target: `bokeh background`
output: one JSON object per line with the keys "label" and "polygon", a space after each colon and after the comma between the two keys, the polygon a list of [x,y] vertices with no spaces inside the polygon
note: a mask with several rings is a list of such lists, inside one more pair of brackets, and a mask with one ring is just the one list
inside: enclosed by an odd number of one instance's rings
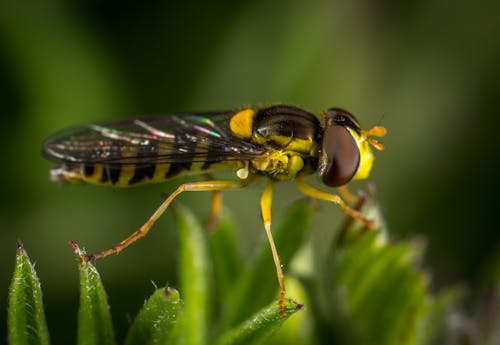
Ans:
{"label": "bokeh background", "polygon": [[[229,109],[251,104],[292,103],[317,112],[332,106],[341,106],[355,113],[365,127],[380,123],[387,127],[386,151],[379,154],[370,180],[374,185],[394,239],[424,238],[428,247],[424,266],[432,278],[430,287],[437,291],[449,285],[463,285],[469,290],[463,309],[471,314],[482,292],[500,273],[500,244],[498,212],[498,149],[500,57],[498,9],[465,1],[296,1],[150,1],[146,3],[131,1],[0,1],[0,308],[0,339],[6,339],[6,302],[18,238],[22,241],[35,264],[43,287],[48,323],[53,343],[74,343],[78,300],[78,274],[68,239],[75,240],[93,252],[113,245],[141,225],[159,203],[162,193],[171,191],[180,181],[134,189],[118,190],[88,186],[56,186],[47,181],[51,164],[40,157],[43,138],[67,125],[160,113]],[[176,285],[175,227],[170,214],[163,217],[149,237],[118,256],[97,263],[109,295],[119,339],[146,297],[154,290],[151,282]],[[264,239],[258,205],[260,187],[224,196],[239,225],[242,251],[250,254],[253,244]],[[319,241],[328,237],[342,215],[334,207],[323,204],[311,228],[311,237]],[[292,199],[301,197],[293,184],[281,184],[277,189],[273,211],[276,219]],[[181,200],[203,218],[208,212],[209,195],[182,195]],[[366,183],[358,183],[352,189],[366,189]]]}

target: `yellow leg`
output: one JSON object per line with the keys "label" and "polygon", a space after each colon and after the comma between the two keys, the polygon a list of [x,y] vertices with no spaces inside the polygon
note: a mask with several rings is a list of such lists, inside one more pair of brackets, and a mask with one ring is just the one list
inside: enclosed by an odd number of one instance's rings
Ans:
{"label": "yellow leg", "polygon": [[305,182],[301,176],[297,176],[295,180],[298,187],[301,192],[306,195],[310,197],[323,200],[332,202],[340,206],[345,213],[353,218],[358,220],[365,224],[369,228],[374,228],[374,223],[359,212],[351,208],[343,201],[339,195],[333,194],[326,192],[320,190],[312,186]]}
{"label": "yellow leg", "polygon": [[271,215],[272,198],[273,190],[273,181],[269,180],[262,194],[260,203],[261,205],[261,210],[265,229],[271,249],[274,262],[275,263],[277,276],[280,288],[280,294],[278,306],[279,306],[279,314],[282,318],[284,315],[284,300],[286,292],[284,282],[284,277],[279,257],[273,238],[271,230],[271,224],[272,220]]}
{"label": "yellow leg", "polygon": [[185,183],[181,185],[171,194],[166,199],[141,228],[115,246],[96,254],[90,255],[86,258],[91,259],[98,259],[103,258],[112,254],[117,254],[136,241],[148,234],[154,224],[178,195],[184,192],[191,191],[211,191],[230,190],[241,189],[248,185],[247,181],[222,181],[215,180],[211,181],[205,181]]}
{"label": "yellow leg", "polygon": [[212,231],[216,229],[218,225],[220,220],[220,216],[222,208],[222,191],[218,190],[212,193],[210,215],[207,221],[206,220],[206,225],[207,229],[212,230]]}
{"label": "yellow leg", "polygon": [[357,201],[357,197],[349,191],[349,189],[344,185],[337,188],[337,189],[340,195],[351,205],[352,205]]}

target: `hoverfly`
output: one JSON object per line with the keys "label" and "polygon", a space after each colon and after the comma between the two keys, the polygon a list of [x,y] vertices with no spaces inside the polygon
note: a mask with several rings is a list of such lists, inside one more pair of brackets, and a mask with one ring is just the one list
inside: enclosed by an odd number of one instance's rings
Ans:
{"label": "hoverfly", "polygon": [[236,177],[232,180],[211,180],[183,183],[167,197],[142,227],[127,238],[111,248],[87,257],[87,259],[98,259],[121,251],[148,233],[156,221],[179,194],[189,191],[218,191],[242,189],[261,177],[268,177],[260,202],[264,226],[272,252],[280,289],[279,308],[283,314],[285,292],[284,279],[280,261],[271,233],[271,208],[274,182],[293,179],[301,192],[309,197],[329,201],[339,205],[345,213],[372,228],[372,222],[357,211],[349,207],[339,195],[317,189],[305,181],[304,177],[317,173],[322,183],[329,187],[340,187],[352,180],[367,178],[371,170],[374,158],[371,147],[382,150],[384,146],[372,137],[383,137],[386,132],[384,127],[376,126],[368,130],[363,130],[354,116],[345,110],[332,108],[322,113],[322,122],[306,110],[290,105],[276,105],[267,107],[246,108],[236,111],[184,114],[175,114],[80,126],[64,130],[47,139],[43,145],[44,157],[61,164],[50,171],[50,180],[59,183],[84,183],[116,187],[128,187],[148,183],[156,183],[190,173],[204,174],[223,169],[234,169]]}

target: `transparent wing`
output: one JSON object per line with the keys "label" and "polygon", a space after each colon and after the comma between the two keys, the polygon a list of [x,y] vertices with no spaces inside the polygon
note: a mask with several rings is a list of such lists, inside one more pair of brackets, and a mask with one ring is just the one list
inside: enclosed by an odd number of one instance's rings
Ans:
{"label": "transparent wing", "polygon": [[47,139],[43,145],[43,154],[49,159],[57,162],[76,163],[105,163],[109,165],[166,163],[187,162],[212,162],[228,160],[244,160],[261,154],[265,151],[258,146],[240,139],[232,135],[228,126],[229,120],[233,112],[220,112],[216,113],[167,115],[137,119],[79,126],[62,131]]}

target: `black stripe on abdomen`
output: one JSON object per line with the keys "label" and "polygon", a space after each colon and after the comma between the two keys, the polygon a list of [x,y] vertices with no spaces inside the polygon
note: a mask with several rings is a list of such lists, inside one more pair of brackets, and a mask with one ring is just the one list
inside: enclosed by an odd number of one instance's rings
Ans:
{"label": "black stripe on abdomen", "polygon": [[156,165],[154,163],[156,159],[155,155],[158,155],[158,151],[159,141],[157,140],[149,139],[148,145],[140,146],[137,149],[135,153],[136,157],[140,158],[144,158],[144,162],[151,158],[151,164],[145,164],[137,165],[135,168],[134,174],[128,182],[129,186],[135,184],[142,182],[147,178],[152,179],[154,175]]}
{"label": "black stripe on abdomen", "polygon": [[[165,177],[166,179],[171,178],[179,174],[184,170],[190,170],[192,164],[192,160],[187,158],[186,157],[193,156],[196,149],[197,143],[187,138],[185,134],[175,136],[174,143],[172,149],[173,152],[180,153],[182,152],[185,153],[185,157],[186,161],[182,162],[174,163],[176,162],[171,163],[169,170],[166,172]],[[190,135],[195,135],[195,133],[191,133]]]}
{"label": "black stripe on abdomen", "polygon": [[116,167],[108,165],[105,165],[103,168],[102,175],[99,182],[104,183],[110,181],[113,185],[117,183],[120,177],[121,170],[119,166]]}
{"label": "black stripe on abdomen", "polygon": [[152,179],[154,175],[156,167],[155,163],[150,165],[140,166],[135,167],[135,171],[133,176],[128,182],[129,185],[132,185],[141,182],[146,178]]}
{"label": "black stripe on abdomen", "polygon": [[94,165],[89,164],[85,164],[83,169],[84,175],[85,177],[89,177],[93,175],[95,170],[95,169]]}

